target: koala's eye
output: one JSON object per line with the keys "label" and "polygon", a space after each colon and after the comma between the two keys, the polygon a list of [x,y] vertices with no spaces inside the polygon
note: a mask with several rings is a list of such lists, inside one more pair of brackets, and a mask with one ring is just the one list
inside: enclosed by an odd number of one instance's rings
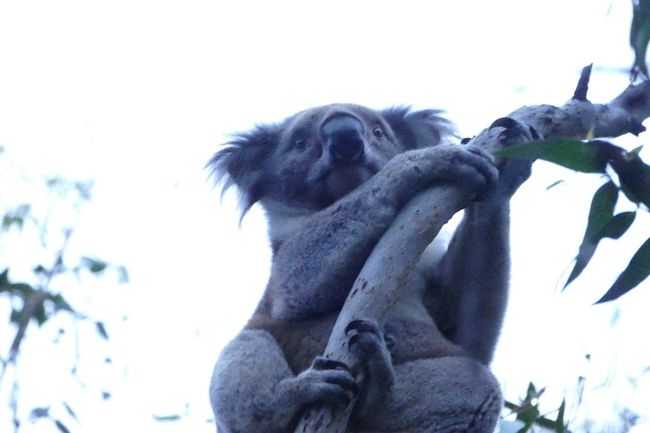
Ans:
{"label": "koala's eye", "polygon": [[306,140],[301,139],[297,139],[296,141],[295,139],[294,145],[295,149],[300,150],[304,150],[306,146]]}
{"label": "koala's eye", "polygon": [[378,126],[374,128],[373,131],[374,136],[378,138],[382,138],[384,135],[383,130],[379,127]]}

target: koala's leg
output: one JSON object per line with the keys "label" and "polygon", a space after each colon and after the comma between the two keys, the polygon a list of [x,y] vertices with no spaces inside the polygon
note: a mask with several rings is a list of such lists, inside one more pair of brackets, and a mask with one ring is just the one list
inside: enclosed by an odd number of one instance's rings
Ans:
{"label": "koala's leg", "polygon": [[352,375],[343,365],[319,357],[313,362],[312,366],[297,376],[293,374],[281,350],[271,335],[265,331],[257,330],[245,330],[223,349],[214,371],[210,387],[210,398],[219,433],[262,433],[287,432],[306,405],[317,404],[348,404],[351,396],[358,392],[358,387]]}
{"label": "koala's leg", "polygon": [[355,279],[375,244],[387,229],[403,206],[416,194],[435,183],[453,183],[471,191],[469,199],[483,191],[496,181],[497,172],[490,156],[477,148],[443,145],[407,152],[396,156],[380,171],[358,188],[329,207],[310,216],[300,229],[286,240],[275,253],[268,289],[272,317],[285,320],[301,319],[340,309]]}
{"label": "koala's leg", "polygon": [[374,413],[364,417],[357,427],[360,433],[380,432],[409,433],[489,433],[493,432],[503,404],[499,385],[494,377],[484,365],[474,359],[463,357],[451,356],[433,359],[422,359],[409,362],[395,366],[396,380],[383,405]]}

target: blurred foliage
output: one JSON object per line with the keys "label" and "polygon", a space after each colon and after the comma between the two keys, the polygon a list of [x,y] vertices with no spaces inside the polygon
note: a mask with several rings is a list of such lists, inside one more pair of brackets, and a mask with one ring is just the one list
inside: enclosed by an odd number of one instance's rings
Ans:
{"label": "blurred foliage", "polygon": [[[524,397],[516,401],[505,401],[499,428],[499,433],[573,433],[583,432],[598,433],[627,433],[641,422],[641,416],[629,407],[620,405],[617,410],[617,416],[606,423],[595,423],[591,417],[577,416],[586,400],[584,395],[587,378],[579,375],[573,388],[569,387],[565,392],[571,398],[563,398],[558,406],[557,397],[553,398],[547,395],[545,387],[538,389],[531,381],[527,387]],[[584,358],[589,362],[592,357],[587,353]],[[602,384],[595,389],[603,389]],[[588,405],[584,405],[583,409],[589,409]]]}
{"label": "blurred foliage", "polygon": [[[641,210],[647,212],[650,208],[650,166],[643,161],[639,155],[640,148],[629,151],[608,142],[600,140],[584,141],[569,139],[556,139],[523,144],[498,151],[500,156],[539,159],[545,160],[579,172],[600,174],[608,180],[594,194],[591,205],[586,230],[575,260],[575,264],[566,282],[565,287],[577,278],[586,267],[594,254],[599,243],[604,238],[617,239],[626,233],[635,221],[636,213]],[[614,300],[636,287],[650,275],[650,238],[648,238],[632,256],[628,264],[613,284],[596,303],[600,303]],[[634,211],[615,213],[615,207],[621,194],[637,206]]]}
{"label": "blurred foliage", "polygon": [[[0,199],[0,290],[0,302],[8,307],[8,321],[14,331],[13,338],[6,354],[1,357],[0,388],[7,395],[12,414],[13,431],[17,432],[24,421],[18,408],[21,400],[19,372],[21,348],[29,335],[30,327],[41,332],[45,325],[62,315],[67,315],[70,320],[57,322],[58,333],[53,345],[65,334],[73,334],[77,332],[66,332],[66,327],[76,327],[83,323],[91,323],[99,340],[109,340],[109,334],[104,323],[83,313],[69,300],[64,287],[74,280],[81,284],[85,275],[104,278],[110,270],[116,275],[116,282],[128,282],[128,273],[125,268],[90,255],[78,257],[68,253],[68,244],[74,233],[74,221],[79,215],[83,207],[92,197],[92,182],[71,181],[61,177],[51,177],[32,179],[23,169],[8,162],[4,149],[0,146],[0,189],[21,193],[3,195]],[[71,431],[65,420],[52,414],[51,406],[32,408],[27,419],[33,423],[48,419],[60,432],[66,433]],[[56,401],[51,404],[64,409],[68,420],[78,421],[76,412],[68,401]],[[19,267],[18,274],[25,269],[31,269],[31,276],[24,274],[19,278],[12,277],[12,266]],[[78,368],[74,365],[59,373],[65,377],[69,371],[75,376]],[[13,382],[9,391],[4,385],[8,378],[12,372]],[[43,254],[18,255],[18,251],[25,252],[39,251]],[[9,426],[0,426],[0,430],[9,431]],[[47,353],[51,349],[43,347],[42,353]],[[103,395],[110,397],[109,391],[103,391]],[[110,365],[110,359],[106,358],[104,362]],[[38,259],[49,258],[43,262]]]}
{"label": "blurred foliage", "polygon": [[631,74],[634,81],[639,75],[645,79],[649,79],[646,57],[648,43],[650,40],[650,0],[633,0],[633,17],[630,29],[630,45],[634,52],[634,62]]}
{"label": "blurred foliage", "polygon": [[505,401],[505,406],[511,413],[516,415],[516,423],[517,433],[524,433],[532,431],[535,426],[543,427],[547,431],[558,433],[570,433],[565,417],[566,403],[564,399],[556,411],[552,411],[556,414],[554,419],[549,417],[549,414],[542,414],[540,407],[540,397],[545,393],[545,388],[537,389],[531,381],[528,386],[525,397],[517,403]]}

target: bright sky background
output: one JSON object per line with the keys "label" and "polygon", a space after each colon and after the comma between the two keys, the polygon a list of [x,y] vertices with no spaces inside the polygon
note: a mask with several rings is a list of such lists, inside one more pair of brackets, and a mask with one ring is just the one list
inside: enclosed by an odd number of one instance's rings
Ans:
{"label": "bright sky background", "polygon": [[[605,103],[625,88],[632,57],[627,42],[632,2],[620,0],[475,1],[181,2],[132,0],[105,2],[0,1],[0,143],[6,150],[2,157],[26,168],[30,175],[53,174],[95,180],[94,198],[79,218],[71,252],[90,254],[127,266],[132,279],[128,285],[115,286],[110,278],[65,293],[88,313],[106,322],[111,338],[110,345],[98,345],[81,329],[82,359],[92,365],[107,352],[115,359],[113,368],[87,367],[88,391],[81,394],[61,369],[72,343],[42,346],[51,340],[31,329],[21,360],[25,411],[66,398],[79,413],[80,425],[57,412],[74,430],[98,433],[119,431],[214,432],[207,395],[210,372],[221,347],[239,331],[254,308],[268,276],[269,253],[262,213],[256,207],[239,226],[236,204],[229,194],[221,204],[202,167],[230,133],[250,128],[256,123],[277,121],[301,109],[330,102],[354,102],[377,108],[398,104],[445,109],[463,136],[474,135],[496,119],[525,104],[561,104],[572,95],[581,67],[594,61],[590,100]],[[649,364],[650,289],[648,281],[613,305],[592,306],[650,232],[648,215],[638,215],[635,229],[620,243],[604,242],[585,275],[564,294],[558,290],[582,237],[591,194],[604,181],[536,163],[533,177],[513,200],[513,269],[511,305],[493,368],[510,400],[522,396],[529,381],[548,388],[549,408],[557,407],[565,395],[574,402],[577,377],[584,374],[589,394],[577,417],[610,423],[624,406],[650,416]],[[34,266],[32,253],[22,250],[0,251],[0,259],[10,261],[15,279]],[[187,418],[175,423],[155,423],[153,415],[186,414]],[[20,432],[50,432],[52,423],[25,424]],[[19,202],[22,192],[17,188],[0,191],[4,200]],[[0,403],[0,431],[10,425],[4,401]],[[113,399],[101,403],[96,383],[112,391]],[[13,332],[0,330],[3,354]],[[645,137],[618,141],[633,146],[647,142]],[[561,178],[566,182],[546,192],[546,187]]]}

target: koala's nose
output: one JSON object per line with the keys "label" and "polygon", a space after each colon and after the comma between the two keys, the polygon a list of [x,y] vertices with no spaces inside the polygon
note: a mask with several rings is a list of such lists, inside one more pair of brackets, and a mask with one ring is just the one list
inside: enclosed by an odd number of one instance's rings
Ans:
{"label": "koala's nose", "polygon": [[321,125],[321,133],[326,148],[335,162],[343,164],[357,162],[362,159],[364,152],[363,125],[357,118],[347,114],[339,114],[329,118]]}

